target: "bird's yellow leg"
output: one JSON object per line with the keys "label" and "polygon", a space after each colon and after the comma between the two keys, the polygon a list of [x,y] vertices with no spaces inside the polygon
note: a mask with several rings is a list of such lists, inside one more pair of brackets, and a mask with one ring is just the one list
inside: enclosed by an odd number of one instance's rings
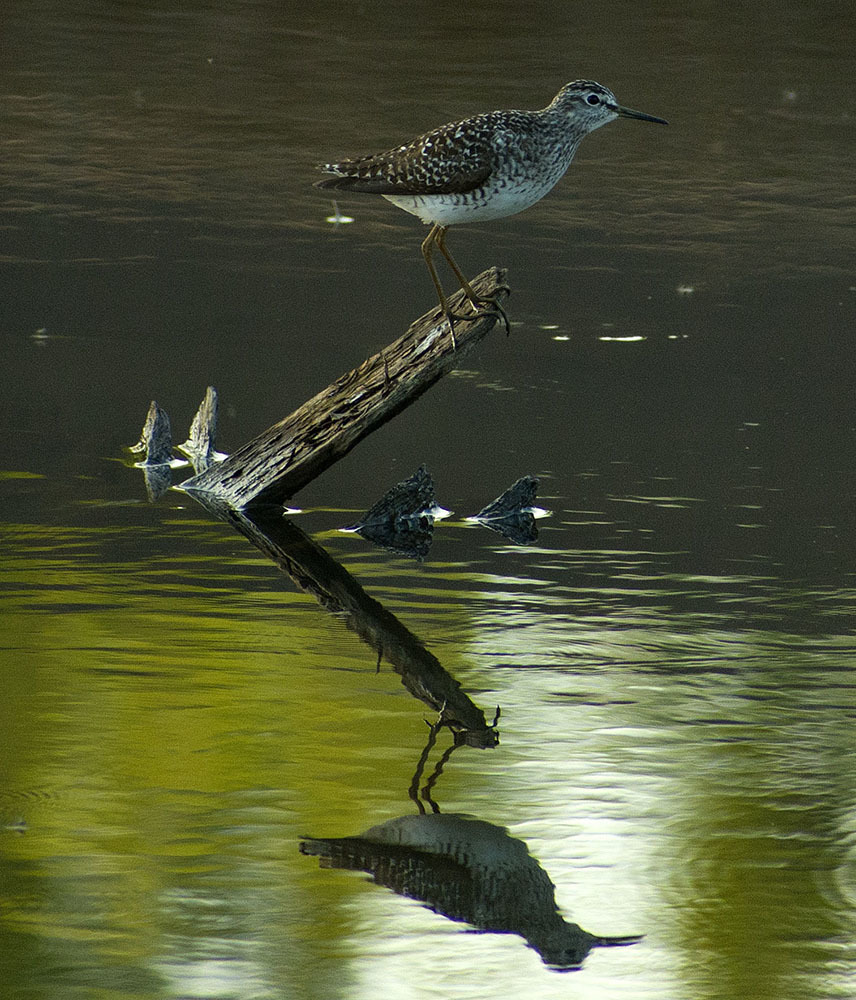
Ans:
{"label": "bird's yellow leg", "polygon": [[441,251],[446,254],[440,241],[439,234],[444,232],[444,228],[438,224],[434,224],[420,247],[428,270],[436,289],[442,311],[449,323],[453,349],[457,351],[457,343],[454,331],[454,319],[450,309],[438,275],[433,263],[432,256],[435,245],[440,247]]}
{"label": "bird's yellow leg", "polygon": [[472,304],[477,307],[480,301],[463,273],[458,266],[446,244],[446,239],[447,227],[437,226],[438,231],[435,238],[436,244],[450,266],[461,287]]}
{"label": "bird's yellow leg", "polygon": [[435,226],[438,231],[434,241],[447,261],[459,282],[465,294],[475,309],[478,310],[481,305],[489,305],[499,313],[504,323],[507,334],[511,331],[506,313],[498,301],[493,298],[479,298],[470,284],[458,266],[446,245],[446,237],[447,227]]}

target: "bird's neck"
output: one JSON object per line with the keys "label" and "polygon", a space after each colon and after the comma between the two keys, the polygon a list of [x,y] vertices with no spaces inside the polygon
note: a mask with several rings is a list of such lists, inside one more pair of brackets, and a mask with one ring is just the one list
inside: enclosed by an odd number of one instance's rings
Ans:
{"label": "bird's neck", "polygon": [[570,146],[575,150],[582,139],[590,130],[581,124],[575,113],[565,110],[554,103],[537,113],[543,127],[553,131],[562,137],[562,143]]}

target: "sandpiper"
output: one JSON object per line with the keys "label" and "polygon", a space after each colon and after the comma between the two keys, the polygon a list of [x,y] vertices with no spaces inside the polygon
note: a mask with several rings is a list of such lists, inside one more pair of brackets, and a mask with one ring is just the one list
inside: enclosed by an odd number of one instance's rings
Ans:
{"label": "sandpiper", "polygon": [[504,110],[490,112],[446,124],[390,151],[321,165],[321,169],[330,176],[315,183],[317,187],[379,195],[431,226],[421,250],[450,327],[453,348],[457,348],[453,320],[464,318],[451,312],[432,259],[435,246],[445,258],[475,310],[486,304],[499,312],[508,327],[507,318],[496,300],[478,298],[446,246],[446,232],[450,225],[495,219],[516,214],[543,198],[565,174],[583,137],[618,117],[628,117],[667,125],[664,119],[622,107],[609,89],[593,81],[578,80],[565,85],[547,107],[539,111]]}

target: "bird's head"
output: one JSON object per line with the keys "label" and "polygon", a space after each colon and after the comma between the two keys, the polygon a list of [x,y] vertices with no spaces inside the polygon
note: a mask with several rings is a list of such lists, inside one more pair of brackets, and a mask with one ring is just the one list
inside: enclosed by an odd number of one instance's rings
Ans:
{"label": "bird's head", "polygon": [[557,95],[549,107],[553,110],[566,114],[587,132],[598,128],[619,117],[633,118],[663,124],[668,124],[664,119],[626,108],[618,104],[614,94],[607,88],[593,81],[578,80],[566,84]]}

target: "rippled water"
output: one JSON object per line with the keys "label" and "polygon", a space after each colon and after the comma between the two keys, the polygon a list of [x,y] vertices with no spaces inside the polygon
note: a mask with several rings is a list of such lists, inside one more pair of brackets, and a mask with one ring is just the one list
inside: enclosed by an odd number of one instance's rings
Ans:
{"label": "rippled water", "polygon": [[[344,9],[334,4],[303,12],[262,1],[187,7],[42,4],[38,19],[21,5],[5,17],[0,93],[2,204],[0,634],[0,976],[10,997],[196,998],[525,997],[800,1000],[853,996],[856,889],[854,466],[854,319],[850,72],[856,23],[847,5],[729,10],[675,5],[551,8],[548,33],[531,5]],[[207,384],[221,392],[221,448],[231,451],[399,333],[432,302],[415,220],[371,201],[340,204],[356,222],[335,228],[324,220],[333,206],[310,187],[317,160],[384,146],[455,116],[506,104],[539,108],[573,76],[600,78],[627,104],[671,119],[668,131],[620,122],[586,140],[567,180],[526,216],[452,233],[456,255],[469,272],[497,262],[510,267],[512,337],[495,334],[451,376],[303,491],[293,523],[327,552],[355,606],[320,605],[243,536],[176,491],[151,504],[129,454],[152,396],[168,409],[179,441]],[[426,560],[406,560],[337,531],[424,462],[451,517],[437,524]],[[524,473],[540,476],[538,539],[523,547],[466,520]],[[484,750],[428,728],[444,698],[485,718]],[[550,932],[592,947],[562,962]],[[624,948],[594,946],[585,936],[643,936]],[[406,830],[420,845],[384,842],[390,830]]]}

